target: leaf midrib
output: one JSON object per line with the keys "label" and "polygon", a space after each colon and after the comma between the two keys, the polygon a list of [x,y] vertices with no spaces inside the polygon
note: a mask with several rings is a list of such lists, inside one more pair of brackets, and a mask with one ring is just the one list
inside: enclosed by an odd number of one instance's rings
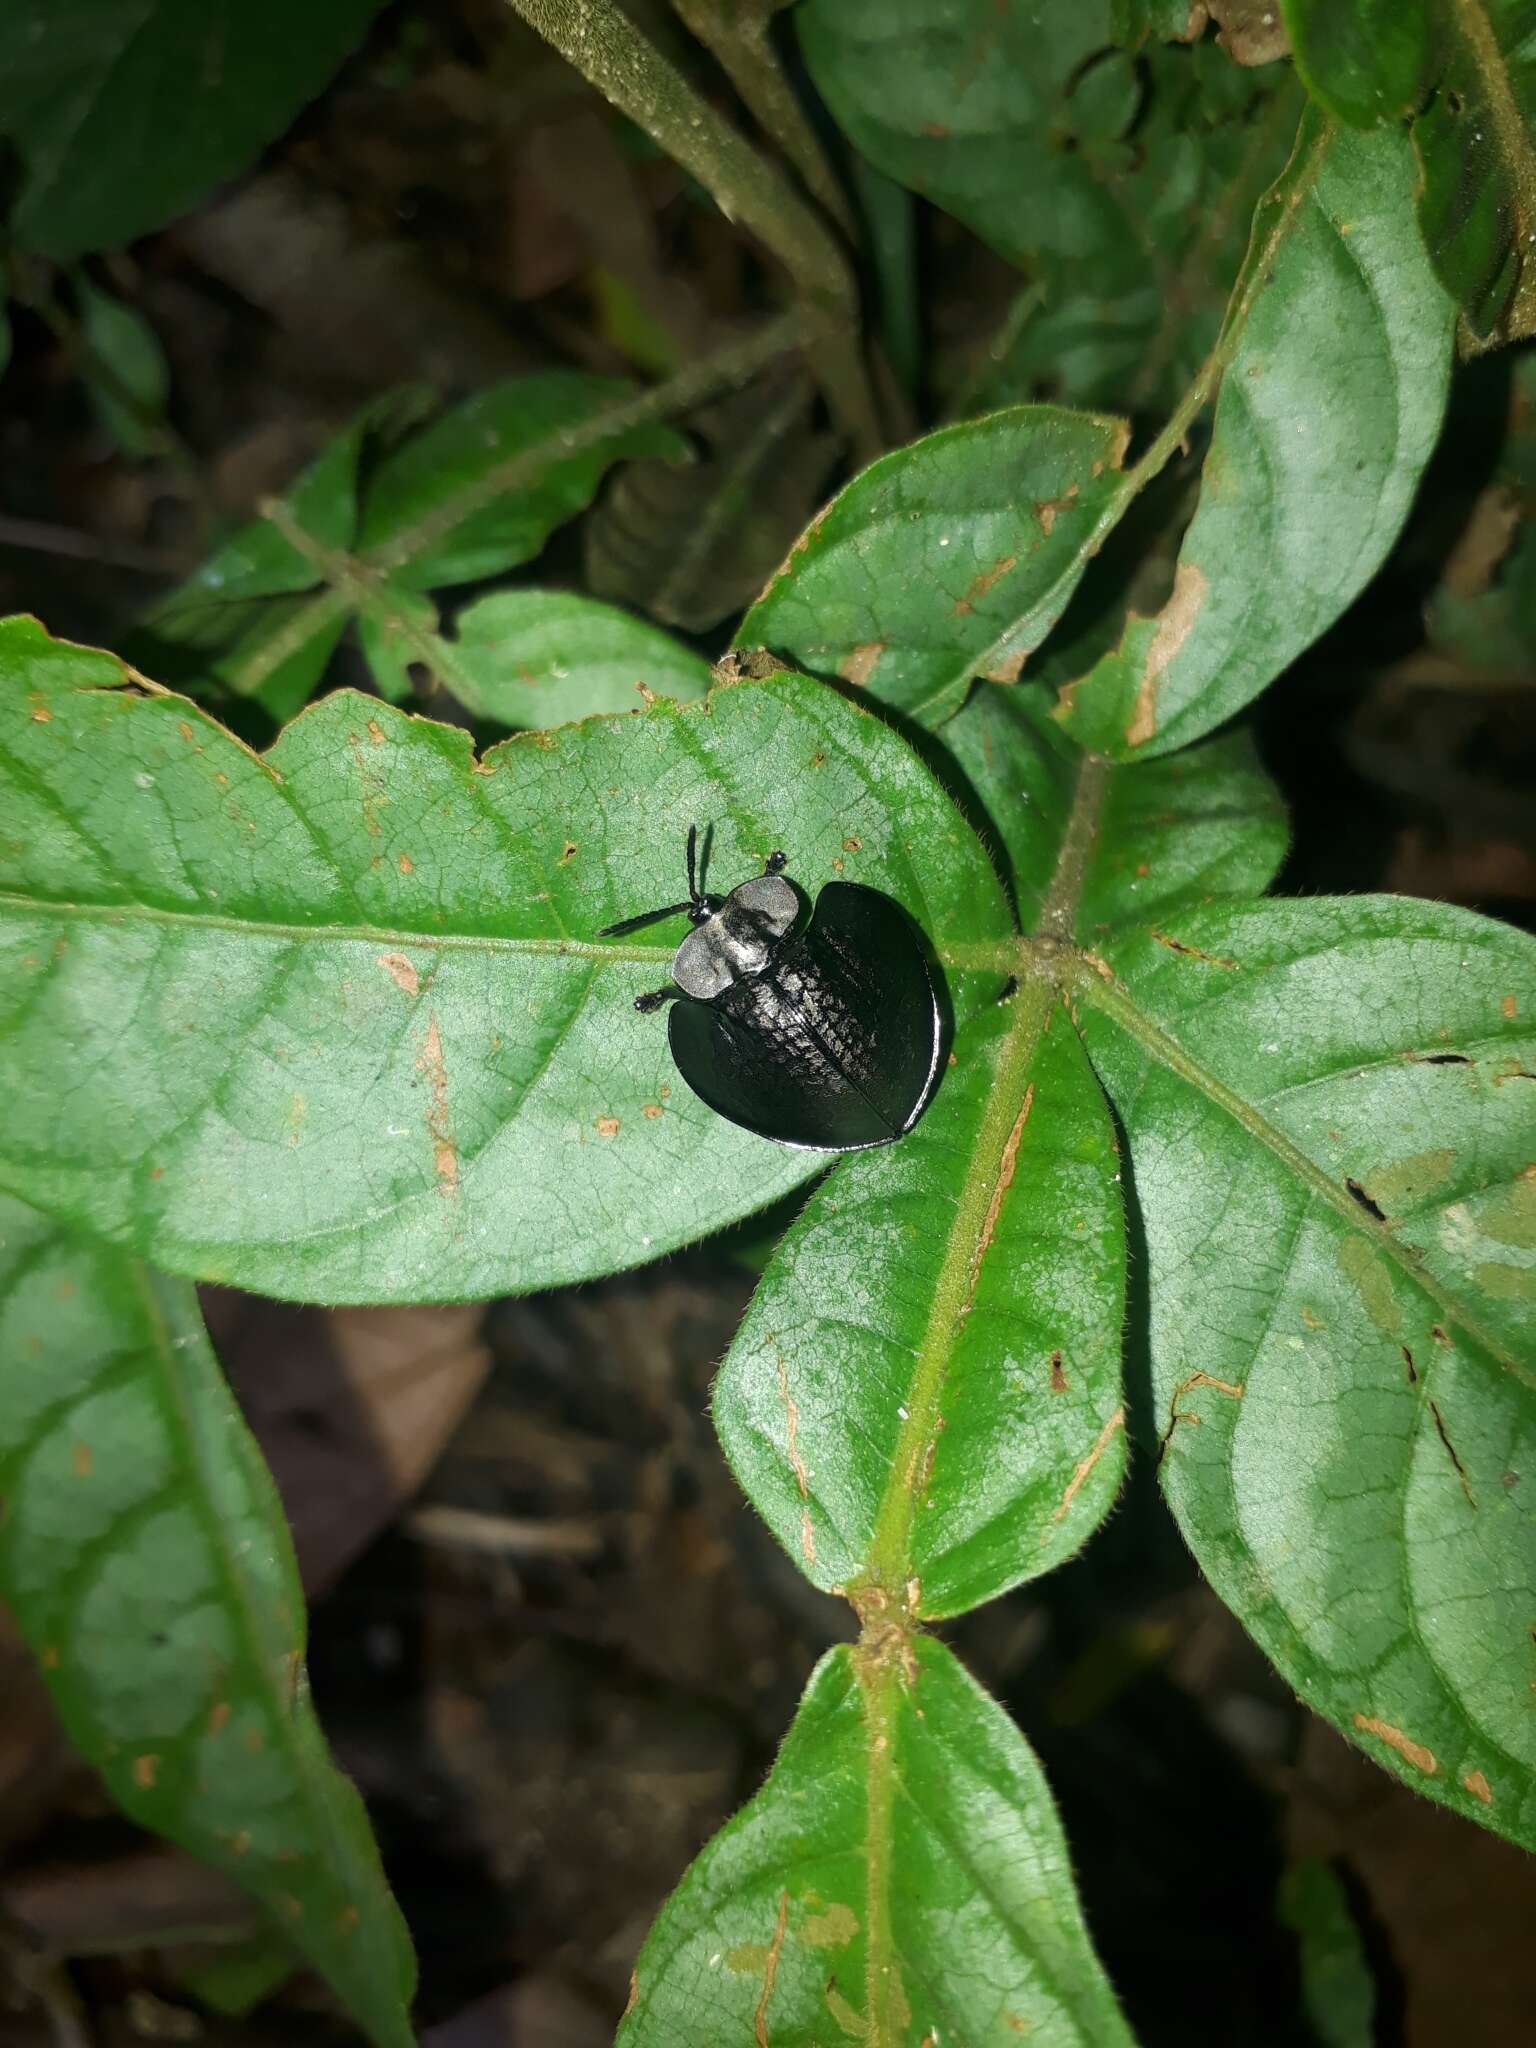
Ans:
{"label": "leaf midrib", "polygon": [[1341,1184],[1333,1180],[1316,1162],[1254,1105],[1186,1051],[1173,1036],[1158,1026],[1117,978],[1103,979],[1102,963],[1081,954],[1072,958],[1070,971],[1075,995],[1113,1022],[1162,1066],[1219,1108],[1268,1151],[1351,1229],[1372,1245],[1462,1332],[1463,1336],[1521,1384],[1536,1389],[1536,1372],[1486,1329],[1447,1286],[1416,1260],[1389,1225],[1368,1215]]}
{"label": "leaf midrib", "polygon": [[[517,938],[500,934],[414,929],[366,924],[347,925],[271,920],[205,911],[186,911],[130,900],[119,903],[82,903],[0,891],[0,924],[9,912],[31,919],[66,919],[109,923],[134,922],[230,933],[256,939],[303,941],[502,954],[558,957],[654,966],[672,959],[676,945],[653,946],[559,937]],[[944,967],[1011,974],[1019,966],[1017,939],[935,942],[934,950]]]}

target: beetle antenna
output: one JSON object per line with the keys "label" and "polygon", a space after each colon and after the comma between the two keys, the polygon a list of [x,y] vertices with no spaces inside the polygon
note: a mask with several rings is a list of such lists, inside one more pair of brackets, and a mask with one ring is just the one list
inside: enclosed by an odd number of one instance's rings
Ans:
{"label": "beetle antenna", "polygon": [[623,936],[663,919],[693,909],[692,899],[634,915],[596,932],[597,937]]}
{"label": "beetle antenna", "polygon": [[698,828],[696,824],[691,824],[687,835],[686,850],[687,877],[690,903],[696,905],[699,900],[699,894],[696,877],[696,852],[698,836]]}

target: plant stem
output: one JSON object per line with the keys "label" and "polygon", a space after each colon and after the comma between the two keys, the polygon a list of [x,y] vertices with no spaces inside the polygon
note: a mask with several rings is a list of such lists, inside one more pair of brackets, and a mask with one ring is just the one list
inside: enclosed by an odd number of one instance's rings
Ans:
{"label": "plant stem", "polygon": [[673,0],[674,9],[689,29],[714,55],[761,128],[777,143],[811,195],[852,242],[857,240],[857,225],[852,210],[813,128],[808,122],[774,52],[768,35],[768,22],[781,8],[784,0]]}
{"label": "plant stem", "polygon": [[706,188],[724,213],[756,235],[782,262],[814,323],[807,344],[829,400],[861,461],[870,460],[882,447],[877,416],[859,348],[859,313],[854,278],[826,223],[638,31],[614,0],[508,0],[552,46]]}

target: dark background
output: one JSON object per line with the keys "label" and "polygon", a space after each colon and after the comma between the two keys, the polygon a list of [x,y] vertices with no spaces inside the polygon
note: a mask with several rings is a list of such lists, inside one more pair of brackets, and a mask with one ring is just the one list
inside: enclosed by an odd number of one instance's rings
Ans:
{"label": "dark background", "polygon": [[[310,1667],[323,1721],[368,1798],[423,1963],[421,2014],[432,2048],[581,2048],[610,2040],[638,1942],[691,1855],[760,1782],[818,1653],[853,1630],[849,1609],[810,1590],[741,1500],[708,1426],[708,1386],[750,1289],[760,1226],[610,1283],[478,1309],[323,1313],[210,1295],[211,1330],[282,1484],[314,1602]],[[743,237],[492,0],[386,12],[371,43],[256,172],[184,221],[96,268],[154,327],[171,361],[174,449],[126,461],[101,427],[71,342],[23,312],[0,400],[0,609],[37,611],[59,635],[119,646],[138,610],[196,564],[210,537],[290,478],[369,395],[424,376],[449,394],[557,363],[630,372],[705,349],[772,305],[774,284]],[[1336,1861],[1377,1973],[1382,2048],[1501,2048],[1536,2041],[1536,1867],[1512,1848],[1410,1795],[1304,1712],[1199,1579],[1155,1490],[1155,1434],[1141,1429],[1131,1485],[1079,1560],[945,1631],[1037,1747],[1061,1806],[1095,1940],[1144,2043],[1302,2043],[1295,1942],[1274,1907],[1282,1869],[1299,1854]],[[1522,355],[1505,353],[1459,372],[1450,426],[1403,542],[1361,602],[1257,706],[1256,735],[1295,818],[1285,892],[1392,889],[1462,902],[1530,927],[1536,884],[1536,616]],[[256,2044],[347,2039],[316,1983],[299,1978],[244,2021],[214,2017],[186,1989],[186,1928],[245,1924],[241,1902],[113,1816],[54,1731],[45,1696],[0,1619],[0,1962],[40,1946],[77,1959],[42,2008],[0,1995],[0,2043],[186,2039]],[[951,221],[918,215],[929,350],[920,410],[936,417],[1018,288],[1009,270]],[[838,474],[836,451],[807,396],[764,480],[760,530],[715,580],[733,614]],[[650,515],[611,485],[585,532],[559,534],[528,579],[582,586]],[[761,392],[694,425],[707,446],[729,447],[765,403]],[[718,654],[734,620],[698,618],[693,643]],[[333,676],[365,685],[361,663],[344,648]]]}

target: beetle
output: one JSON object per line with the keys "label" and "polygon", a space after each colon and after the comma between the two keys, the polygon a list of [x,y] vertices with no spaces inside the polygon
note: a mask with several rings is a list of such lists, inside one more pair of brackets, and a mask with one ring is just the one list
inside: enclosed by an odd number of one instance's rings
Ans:
{"label": "beetle", "polygon": [[676,1066],[694,1093],[719,1115],[763,1137],[801,1149],[849,1152],[894,1142],[911,1130],[933,1095],[940,1065],[942,1024],[935,988],[918,935],[900,907],[880,890],[848,881],[825,884],[802,931],[800,893],[783,875],[789,859],[781,850],[770,853],[762,870],[720,897],[700,888],[697,825],[686,836],[688,898],[607,926],[597,937],[619,937],[684,912],[692,927],[677,949],[668,986],[636,998],[635,1009],[648,1014],[670,1001],[669,1044]]}

